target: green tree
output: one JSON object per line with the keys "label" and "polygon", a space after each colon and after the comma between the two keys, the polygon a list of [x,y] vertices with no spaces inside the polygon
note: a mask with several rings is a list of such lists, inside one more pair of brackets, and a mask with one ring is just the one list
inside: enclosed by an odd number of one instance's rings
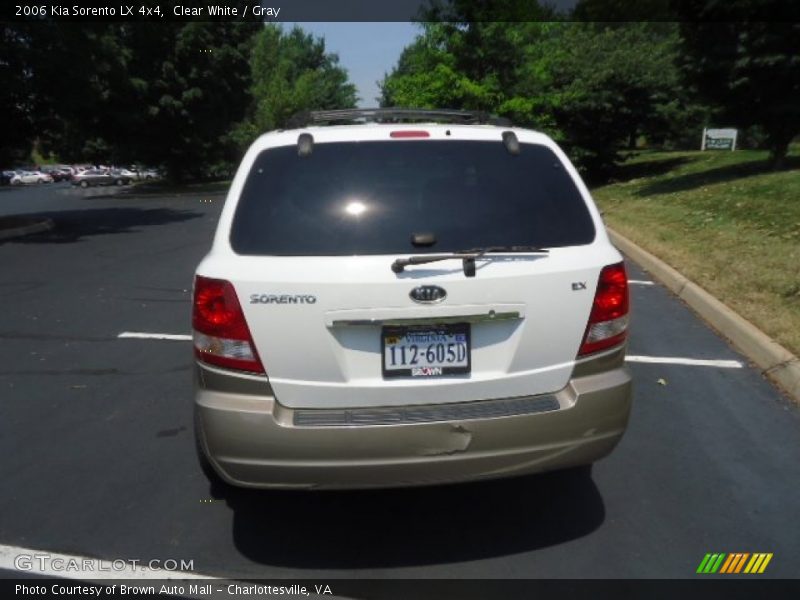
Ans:
{"label": "green tree", "polygon": [[88,160],[94,163],[114,161],[117,157],[114,147],[124,147],[130,140],[120,136],[119,130],[132,115],[125,107],[127,78],[127,62],[130,52],[121,38],[119,25],[103,26],[96,24],[81,25],[52,23],[36,30],[37,46],[32,58],[35,80],[35,118],[40,149],[45,154],[54,153],[64,160]]}
{"label": "green tree", "polygon": [[30,154],[34,132],[31,101],[31,81],[26,54],[30,47],[30,41],[26,31],[3,23],[0,27],[0,82],[0,114],[4,114],[4,124],[0,147],[0,164],[4,167],[20,162]]}
{"label": "green tree", "polygon": [[349,82],[346,71],[340,66],[338,56],[333,53],[326,52],[324,40],[307,33],[297,27],[286,33],[279,25],[267,25],[257,34],[250,58],[251,100],[246,117],[237,127],[235,137],[241,146],[246,146],[261,133],[282,127],[293,114],[302,111],[355,107],[357,100],[355,85]]}
{"label": "green tree", "polygon": [[380,85],[382,106],[398,106],[418,108],[448,108],[482,110],[493,110],[501,100],[501,87],[496,73],[481,69],[480,73],[467,69],[460,61],[464,58],[463,51],[455,50],[454,46],[463,48],[463,36],[468,33],[467,28],[456,25],[443,23],[425,23],[421,34],[402,53],[397,65],[391,73],[386,75]]}
{"label": "green tree", "polygon": [[514,123],[543,130],[565,145],[578,165],[593,175],[606,175],[618,159],[620,147],[631,146],[641,134],[661,141],[672,136],[681,119],[676,118],[690,102],[674,64],[678,39],[674,23],[637,23],[607,24],[552,22],[510,22],[460,21],[449,23],[423,23],[420,35],[402,54],[396,68],[381,81],[382,104],[399,106],[480,109],[511,117]]}
{"label": "green tree", "polygon": [[[190,22],[128,27],[124,32],[125,44],[130,50],[126,83],[119,89],[126,96],[115,98],[102,114],[116,123],[119,137],[129,142],[123,151],[128,159],[163,165],[175,179],[202,177],[226,171],[237,157],[238,149],[231,135],[232,126],[243,118],[250,100],[248,90],[250,79],[248,60],[254,35],[260,26],[255,23],[216,22]],[[127,120],[119,112],[128,113]],[[106,123],[106,130],[113,125]]]}
{"label": "green tree", "polygon": [[243,118],[248,103],[250,41],[261,26],[256,22],[235,23],[229,22],[74,24],[45,21],[3,26],[3,57],[0,68],[9,72],[8,84],[0,94],[0,101],[15,117],[14,132],[2,141],[3,155],[28,154],[35,140],[42,153],[55,153],[61,160],[123,163],[136,161],[165,167],[174,179],[203,177],[228,168],[239,152],[230,132],[234,124]]}
{"label": "green tree", "polygon": [[722,5],[700,0],[689,0],[681,5],[687,14],[693,14],[695,20],[681,23],[682,48],[680,62],[687,78],[707,100],[721,107],[725,118],[739,127],[760,126],[766,134],[772,164],[776,169],[783,166],[789,143],[800,131],[800,22],[796,20],[783,22],[763,20],[744,20],[740,16],[760,11],[775,18],[788,4],[780,0],[730,0]]}
{"label": "green tree", "polygon": [[[107,76],[119,73],[119,47],[114,42],[113,26],[109,28],[88,24],[81,27],[63,26],[50,21],[32,23],[28,22],[3,25],[0,73],[3,83],[0,87],[0,103],[7,118],[7,124],[0,148],[4,160],[27,160],[35,142],[44,153],[66,148],[69,128],[82,116],[89,121],[95,118],[102,98],[103,90],[107,89]],[[65,152],[79,158],[80,150]]]}
{"label": "green tree", "polygon": [[595,176],[606,176],[619,158],[619,152],[622,147],[634,148],[638,135],[662,139],[671,133],[670,126],[687,101],[681,90],[679,73],[674,64],[677,41],[677,29],[673,24],[651,23],[627,23],[623,26],[589,23],[573,23],[566,26],[546,58],[550,81],[549,95],[556,125],[563,133],[565,143],[575,160]]}

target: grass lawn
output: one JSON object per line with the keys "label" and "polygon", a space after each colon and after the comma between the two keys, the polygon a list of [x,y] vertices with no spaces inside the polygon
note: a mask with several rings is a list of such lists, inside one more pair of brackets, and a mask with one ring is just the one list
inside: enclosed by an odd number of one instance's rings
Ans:
{"label": "grass lawn", "polygon": [[787,162],[789,170],[773,172],[766,167],[766,151],[642,153],[624,164],[616,182],[596,188],[592,192],[608,225],[657,256],[706,289],[794,353],[800,355],[800,148],[794,147]]}

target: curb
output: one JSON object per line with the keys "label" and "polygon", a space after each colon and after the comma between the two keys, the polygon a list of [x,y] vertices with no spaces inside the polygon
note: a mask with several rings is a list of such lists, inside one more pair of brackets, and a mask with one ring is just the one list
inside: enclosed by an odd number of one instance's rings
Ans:
{"label": "curb", "polygon": [[698,285],[691,281],[664,262],[615,231],[608,229],[609,236],[614,244],[623,253],[651,274],[686,303],[690,308],[730,341],[735,348],[746,356],[762,370],[762,374],[767,376],[786,392],[795,402],[800,403],[800,359],[741,316]]}
{"label": "curb", "polygon": [[38,222],[18,227],[6,229],[0,229],[0,241],[50,230],[54,227],[54,222],[49,218]]}

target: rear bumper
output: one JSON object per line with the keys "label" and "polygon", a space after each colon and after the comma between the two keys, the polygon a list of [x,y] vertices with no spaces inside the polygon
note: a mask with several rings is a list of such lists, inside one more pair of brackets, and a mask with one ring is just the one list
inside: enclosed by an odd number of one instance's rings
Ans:
{"label": "rear bumper", "polygon": [[[420,485],[521,475],[587,464],[606,456],[616,445],[626,429],[631,405],[631,378],[622,363],[623,349],[614,352],[615,368],[596,373],[590,368],[578,368],[568,385],[556,394],[525,399],[506,399],[476,403],[461,403],[451,411],[425,410],[411,414],[372,412],[367,419],[355,418],[342,425],[316,425],[314,418],[299,418],[298,412],[280,405],[272,395],[252,393],[259,388],[256,381],[225,392],[213,383],[220,374],[198,364],[196,407],[198,441],[214,469],[225,481],[238,486],[280,488],[357,488]],[[316,422],[333,423],[327,416]]]}

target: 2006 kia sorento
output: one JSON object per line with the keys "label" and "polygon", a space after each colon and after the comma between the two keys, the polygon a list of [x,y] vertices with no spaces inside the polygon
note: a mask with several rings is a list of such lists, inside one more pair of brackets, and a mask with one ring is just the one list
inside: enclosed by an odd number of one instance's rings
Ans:
{"label": "2006 kia sorento", "polygon": [[589,464],[611,452],[624,432],[630,411],[631,381],[624,364],[628,311],[627,277],[619,252],[611,245],[591,196],[566,156],[548,136],[470,112],[376,109],[309,113],[299,128],[267,133],[251,144],[232,183],[211,250],[197,268],[193,300],[197,441],[204,466],[229,483],[248,487],[329,488],[416,485],[516,475]]}

